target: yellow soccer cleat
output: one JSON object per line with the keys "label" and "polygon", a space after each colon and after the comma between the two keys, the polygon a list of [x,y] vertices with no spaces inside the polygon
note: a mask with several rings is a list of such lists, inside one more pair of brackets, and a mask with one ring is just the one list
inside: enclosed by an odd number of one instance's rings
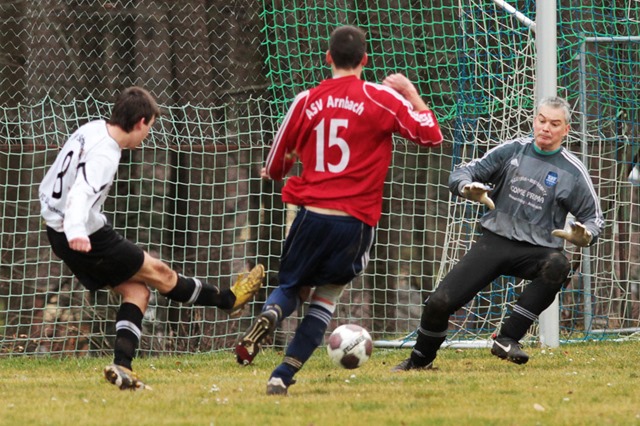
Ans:
{"label": "yellow soccer cleat", "polygon": [[234,294],[236,299],[232,308],[224,311],[233,317],[239,316],[242,309],[249,301],[253,299],[262,286],[262,283],[265,275],[264,266],[258,263],[249,273],[239,275],[238,278],[230,290]]}

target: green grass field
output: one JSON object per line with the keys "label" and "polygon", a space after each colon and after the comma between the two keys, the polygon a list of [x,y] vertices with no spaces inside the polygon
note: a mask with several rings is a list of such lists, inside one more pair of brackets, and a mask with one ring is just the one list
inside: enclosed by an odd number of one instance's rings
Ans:
{"label": "green grass field", "polygon": [[531,425],[640,425],[640,399],[638,361],[640,342],[565,344],[557,349],[526,348],[532,359],[522,367],[490,356],[488,349],[442,350],[433,371],[393,373],[389,369],[408,355],[408,350],[376,349],[370,361],[358,370],[343,370],[331,365],[324,348],[319,348],[298,376],[298,383],[291,387],[287,397],[265,396],[266,381],[273,367],[280,362],[282,353],[267,349],[248,367],[238,367],[231,352],[174,357],[137,359],[134,365],[137,372],[154,390],[140,392],[120,391],[103,379],[100,371],[111,359],[100,358],[64,359],[16,357],[0,359],[0,425],[98,425],[121,424],[152,425]]}

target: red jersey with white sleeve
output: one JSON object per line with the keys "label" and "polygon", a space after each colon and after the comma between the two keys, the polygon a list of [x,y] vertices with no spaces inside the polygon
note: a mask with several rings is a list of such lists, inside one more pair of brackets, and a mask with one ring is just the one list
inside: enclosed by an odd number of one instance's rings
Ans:
{"label": "red jersey with white sleeve", "polygon": [[301,176],[293,176],[288,179],[282,191],[282,200],[290,204],[341,210],[372,226],[376,225],[381,215],[384,182],[392,157],[392,137],[394,133],[423,146],[430,147],[439,145],[444,140],[436,118],[431,110],[415,112],[410,102],[393,89],[379,84],[366,82],[353,75],[323,80],[318,86],[297,95],[277,133],[266,162],[265,171],[270,178],[276,180],[283,179],[295,163],[296,157],[303,163]]}

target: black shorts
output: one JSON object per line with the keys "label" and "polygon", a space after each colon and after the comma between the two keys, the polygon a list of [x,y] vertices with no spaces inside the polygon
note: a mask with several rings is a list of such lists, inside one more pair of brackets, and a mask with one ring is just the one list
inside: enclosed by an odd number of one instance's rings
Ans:
{"label": "black shorts", "polygon": [[97,290],[109,286],[113,287],[126,281],[138,272],[144,263],[144,251],[133,243],[127,240],[115,231],[109,224],[89,236],[92,248],[90,252],[86,253],[75,251],[70,248],[65,234],[47,227],[47,235],[53,251],[70,269],[84,287],[90,290]]}

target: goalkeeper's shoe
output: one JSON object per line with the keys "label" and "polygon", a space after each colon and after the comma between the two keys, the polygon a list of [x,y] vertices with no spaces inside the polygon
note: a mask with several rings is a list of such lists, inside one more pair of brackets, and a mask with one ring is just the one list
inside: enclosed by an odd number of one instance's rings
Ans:
{"label": "goalkeeper's shoe", "polygon": [[296,383],[294,378],[288,386],[281,378],[277,377],[271,377],[267,383],[266,394],[269,395],[277,395],[286,396],[288,393],[288,387]]}
{"label": "goalkeeper's shoe", "polygon": [[151,390],[151,386],[145,385],[129,368],[114,364],[104,367],[104,375],[106,380],[115,385],[122,390]]}
{"label": "goalkeeper's shoe", "polygon": [[235,301],[233,307],[229,309],[224,309],[230,316],[235,317],[239,316],[242,309],[257,293],[260,289],[265,275],[264,266],[258,263],[249,273],[239,275],[238,278],[230,290],[235,295]]}
{"label": "goalkeeper's shoe", "polygon": [[498,336],[494,338],[494,342],[491,349],[493,355],[517,364],[524,364],[528,362],[529,356],[522,350],[519,342],[506,336]]}
{"label": "goalkeeper's shoe", "polygon": [[275,310],[269,309],[260,314],[248,329],[236,345],[235,350],[237,362],[242,365],[249,365],[260,351],[262,341],[274,331],[278,320],[278,316]]}
{"label": "goalkeeper's shoe", "polygon": [[429,370],[434,369],[433,365],[433,361],[428,363],[424,365],[417,365],[412,361],[411,357],[409,357],[391,369],[392,372],[397,372],[413,370]]}

